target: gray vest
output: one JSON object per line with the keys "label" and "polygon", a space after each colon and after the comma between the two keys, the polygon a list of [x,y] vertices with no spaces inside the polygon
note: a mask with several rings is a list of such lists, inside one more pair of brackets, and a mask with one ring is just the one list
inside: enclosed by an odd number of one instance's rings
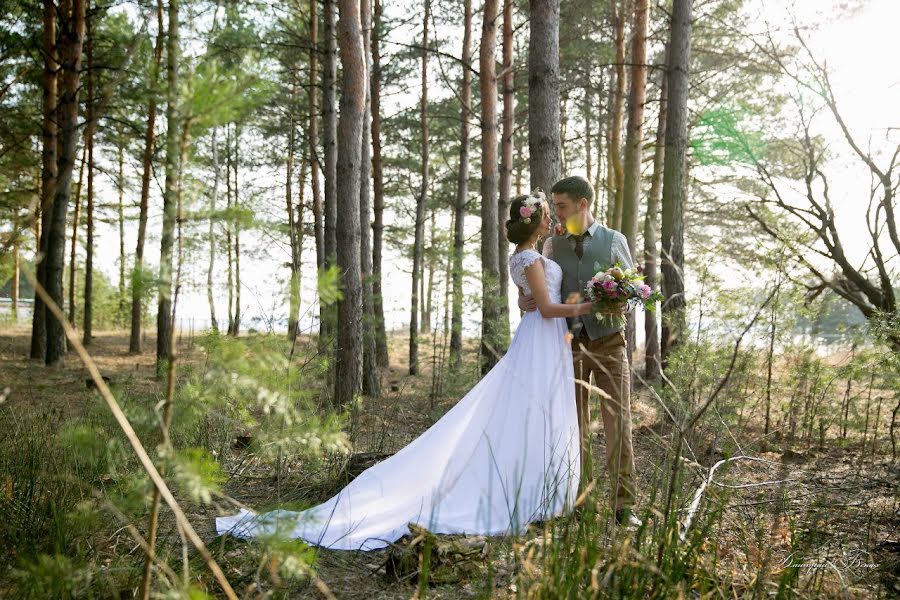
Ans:
{"label": "gray vest", "polygon": [[[561,266],[563,274],[561,290],[563,303],[572,292],[583,293],[586,282],[600,270],[604,270],[612,266],[612,253],[613,231],[600,225],[596,230],[596,236],[585,236],[583,246],[583,255],[581,259],[575,254],[572,240],[565,236],[553,236],[550,241],[553,245],[553,260]],[[593,314],[581,317],[567,318],[570,329],[576,334],[582,323],[590,339],[594,340],[614,333],[621,330],[623,326],[615,322],[608,316],[599,321]]]}

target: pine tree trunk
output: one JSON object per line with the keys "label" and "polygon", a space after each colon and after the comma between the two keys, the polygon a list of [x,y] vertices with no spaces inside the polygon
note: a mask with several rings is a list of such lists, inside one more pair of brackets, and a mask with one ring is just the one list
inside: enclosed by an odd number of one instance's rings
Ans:
{"label": "pine tree trunk", "polygon": [[452,370],[459,366],[462,348],[463,271],[464,243],[464,227],[468,190],[472,75],[471,72],[472,0],[464,0],[464,33],[462,53],[462,63],[463,79],[460,97],[461,101],[459,163],[457,177],[457,186],[453,217],[454,223],[452,285],[452,307],[450,345],[450,363]]}
{"label": "pine tree trunk", "polygon": [[[227,309],[228,319],[227,335],[231,335],[234,328],[234,280],[233,235],[233,219],[229,216],[226,220],[226,244],[227,266],[227,277],[226,281],[228,298],[228,305]],[[231,179],[232,175],[232,143],[231,128],[226,128],[226,200],[227,212],[230,215],[234,206],[233,195],[233,191]]]}
{"label": "pine tree trunk", "polygon": [[150,182],[153,167],[152,163],[155,143],[155,124],[157,112],[157,92],[158,76],[161,65],[164,33],[162,0],[157,0],[157,24],[158,30],[154,53],[154,62],[151,68],[150,85],[150,96],[142,162],[141,194],[135,260],[131,284],[132,301],[131,306],[131,321],[129,345],[129,352],[135,354],[141,353],[141,344],[142,298],[145,282],[143,259],[148,217]]}
{"label": "pine tree trunk", "polygon": [[[63,277],[65,250],[66,218],[78,136],[77,121],[78,117],[81,62],[84,37],[86,4],[85,0],[65,1],[59,4],[60,15],[64,15],[58,43],[62,83],[59,104],[60,131],[56,183],[54,193],[51,224],[47,240],[47,264],[45,288],[51,300],[62,309],[63,305]],[[63,366],[66,349],[66,340],[62,324],[51,312],[45,311],[45,317],[47,341],[45,363],[49,366]]]}
{"label": "pine tree trunk", "polygon": [[662,197],[661,259],[662,291],[666,298],[663,303],[662,314],[661,358],[664,370],[671,352],[680,342],[685,330],[683,264],[683,214],[687,183],[686,168],[689,74],[691,47],[691,22],[692,0],[675,0],[673,8],[668,68],[668,105]]}
{"label": "pine tree trunk", "polygon": [[561,176],[559,93],[559,0],[530,0],[531,28],[529,43],[529,109],[528,113],[529,155],[532,189],[540,187],[549,197],[550,189]]}
{"label": "pine tree trunk", "polygon": [[361,387],[362,292],[360,266],[360,188],[362,131],[365,125],[365,107],[368,82],[358,0],[339,0],[339,17],[340,55],[343,75],[340,102],[340,117],[338,127],[338,142],[341,149],[337,162],[337,208],[341,217],[341,226],[337,231],[337,263],[340,269],[343,297],[338,303],[337,349],[335,365],[335,405],[348,408]]}
{"label": "pine tree trunk", "polygon": [[626,83],[625,60],[625,0],[621,0],[617,7],[617,0],[610,0],[611,15],[614,31],[614,41],[616,50],[614,87],[612,89],[612,109],[609,151],[609,159],[612,176],[614,202],[611,202],[608,212],[609,218],[609,227],[620,231],[624,204],[624,168],[622,162],[621,133],[624,116],[624,106]]}
{"label": "pine tree trunk", "polygon": [[[290,274],[289,285],[288,337],[292,342],[296,340],[299,330],[300,274],[298,268],[298,228],[294,213],[293,196],[293,177],[295,150],[296,124],[293,111],[296,103],[297,89],[297,76],[296,69],[292,67],[290,73],[290,96],[288,120],[288,141],[285,182],[285,199],[288,223],[289,241],[291,252]],[[302,179],[299,186],[302,191]]]}
{"label": "pine tree trunk", "polygon": [[383,303],[382,278],[382,263],[384,196],[383,171],[381,139],[381,67],[380,46],[382,5],[381,0],[374,0],[374,26],[371,44],[372,66],[370,73],[370,97],[372,157],[373,197],[374,222],[372,229],[372,289],[376,336],[376,356],[378,367],[388,367],[389,361]]}
{"label": "pine tree trunk", "polygon": [[118,199],[117,211],[119,235],[119,273],[117,306],[118,311],[116,320],[117,324],[124,315],[126,278],[125,231],[124,198],[124,145],[120,138],[117,147],[118,154],[117,158],[118,164],[118,173],[117,177]]}
{"label": "pine tree trunk", "polygon": [[219,330],[216,314],[214,294],[214,272],[216,256],[216,243],[214,226],[215,218],[215,212],[217,208],[220,171],[218,152],[218,143],[217,139],[218,127],[214,126],[212,131],[211,142],[211,152],[213,171],[213,183],[209,203],[209,218],[208,229],[209,259],[207,271],[207,298],[210,314],[210,322],[213,333],[218,334]]}
{"label": "pine tree trunk", "polygon": [[[323,132],[324,154],[324,265],[326,269],[335,264],[338,208],[336,198],[337,182],[336,167],[338,158],[337,133],[337,116],[335,109],[337,66],[337,54],[335,0],[324,0],[324,23],[325,53],[323,63]],[[335,334],[336,318],[335,307],[326,307],[324,321],[321,326],[326,341],[331,340]]]}
{"label": "pine tree trunk", "polygon": [[[653,289],[658,288],[658,252],[659,208],[660,202],[663,164],[665,153],[665,140],[667,105],[667,76],[663,70],[660,85],[659,115],[657,127],[653,163],[653,170],[647,204],[647,212],[644,225],[644,282]],[[645,370],[648,381],[658,380],[661,374],[660,345],[656,311],[644,311],[645,319]]]}
{"label": "pine tree trunk", "polygon": [[[91,345],[92,340],[93,308],[93,272],[94,238],[94,150],[93,134],[87,134],[85,141],[87,156],[86,226],[85,267],[83,298],[83,345],[87,347]],[[87,30],[86,47],[87,69],[87,84],[86,117],[88,123],[94,120],[93,61],[92,19],[88,19],[86,26]]]}
{"label": "pine tree trunk", "polygon": [[[44,63],[44,68],[41,79],[42,89],[42,131],[40,202],[40,233],[36,236],[38,240],[38,251],[35,258],[36,268],[36,279],[42,285],[46,285],[48,235],[52,221],[53,205],[57,175],[57,157],[58,115],[57,96],[59,64],[57,60],[56,31],[56,8],[53,0],[43,0],[43,11],[42,53]],[[32,333],[30,355],[31,359],[44,359],[46,352],[46,310],[42,299],[35,291],[32,318]]]}
{"label": "pine tree trunk", "polygon": [[[641,177],[642,155],[644,140],[644,117],[646,100],[647,60],[646,52],[648,28],[649,0],[635,0],[632,33],[631,71],[628,104],[628,120],[626,136],[622,217],[621,230],[627,240],[630,253],[633,260],[637,257],[638,216],[641,191]],[[630,365],[636,340],[635,328],[636,316],[633,310],[627,314],[626,334],[628,359]]]}
{"label": "pine tree trunk", "polygon": [[425,0],[421,57],[421,81],[422,87],[420,101],[421,178],[419,191],[416,198],[416,211],[415,215],[412,278],[412,290],[409,333],[409,360],[408,371],[411,376],[418,373],[418,332],[419,327],[418,316],[423,258],[424,214],[428,191],[429,159],[427,108],[428,97],[427,76],[428,54],[428,27],[430,16],[431,0]]}
{"label": "pine tree trunk", "polygon": [[511,200],[511,190],[513,150],[515,87],[513,64],[513,0],[504,0],[503,11],[503,37],[502,52],[503,56],[502,75],[500,82],[503,100],[502,119],[502,129],[500,149],[498,224],[499,298],[500,296],[498,333],[501,338],[501,346],[504,351],[508,347],[510,334],[509,327],[509,291],[508,287],[509,277],[508,262],[509,242],[506,236],[505,224]]}
{"label": "pine tree trunk", "polygon": [[[309,59],[308,112],[308,140],[309,144],[308,155],[313,201],[312,209],[314,222],[314,231],[317,267],[317,272],[321,272],[325,266],[323,198],[320,187],[318,117],[318,98],[319,82],[318,59],[318,0],[309,0],[309,40],[310,44]],[[323,330],[326,314],[326,307],[320,303],[319,308],[319,347],[320,351],[324,350],[324,339]]]}
{"label": "pine tree trunk", "polygon": [[[371,204],[370,184],[371,180],[371,130],[372,126],[371,85],[365,88],[366,97],[362,133],[360,169],[360,260],[362,291],[363,339],[362,392],[372,397],[380,397],[380,386],[377,359],[376,339],[379,334],[375,310],[372,270],[372,251],[370,222]],[[371,0],[360,0],[360,15],[363,34],[363,49],[365,57],[366,73],[371,77],[371,67],[372,7]]]}
{"label": "pine tree trunk", "polygon": [[171,360],[171,336],[173,335],[172,294],[174,231],[177,212],[177,189],[179,174],[179,166],[178,162],[180,117],[178,113],[179,57],[179,0],[169,0],[166,68],[167,76],[166,137],[165,179],[163,198],[163,220],[160,251],[158,313],[157,318],[157,355],[156,368],[158,377],[163,376],[165,363]]}
{"label": "pine tree trunk", "polygon": [[383,303],[382,278],[382,262],[384,195],[382,150],[381,145],[381,68],[380,45],[382,5],[381,0],[375,0],[374,9],[374,34],[371,41],[372,67],[370,74],[370,99],[374,208],[374,221],[372,230],[373,238],[372,243],[373,303],[376,332],[376,358],[378,366],[385,367],[389,365],[389,359]]}
{"label": "pine tree trunk", "polygon": [[68,296],[68,312],[67,319],[71,326],[76,327],[75,320],[76,304],[77,262],[77,251],[78,229],[80,224],[81,202],[84,172],[87,161],[86,157],[88,146],[84,143],[82,151],[82,157],[80,162],[79,175],[75,193],[74,211],[72,221],[72,232],[70,242],[70,258]]}
{"label": "pine tree trunk", "polygon": [[436,268],[434,255],[437,241],[436,235],[435,210],[431,210],[429,220],[429,245],[427,255],[427,269],[428,273],[425,297],[425,307],[423,313],[423,331],[428,333],[433,331],[432,315],[434,307],[433,302],[434,279],[435,269]]}
{"label": "pine tree trunk", "polygon": [[[234,246],[233,253],[234,263],[234,315],[232,321],[232,330],[230,334],[235,337],[239,335],[241,323],[241,295],[240,246],[240,231],[241,225],[239,219],[234,219],[234,226],[233,234]],[[234,209],[239,211],[240,203],[238,170],[240,159],[240,129],[239,125],[235,124],[234,149],[234,160],[232,161],[234,194]]]}
{"label": "pine tree trunk", "polygon": [[[481,373],[485,374],[498,362],[500,350],[499,268],[498,205],[498,156],[496,55],[499,0],[486,0],[483,9],[483,21],[479,63],[482,126],[481,231],[482,284],[482,310]],[[536,25],[532,11],[532,28]],[[551,137],[558,140],[557,130]],[[553,41],[544,40],[548,45]]]}
{"label": "pine tree trunk", "polygon": [[12,284],[11,295],[11,306],[13,322],[18,323],[19,282],[20,272],[20,266],[19,245],[18,241],[14,241],[12,246],[13,268],[11,284]]}

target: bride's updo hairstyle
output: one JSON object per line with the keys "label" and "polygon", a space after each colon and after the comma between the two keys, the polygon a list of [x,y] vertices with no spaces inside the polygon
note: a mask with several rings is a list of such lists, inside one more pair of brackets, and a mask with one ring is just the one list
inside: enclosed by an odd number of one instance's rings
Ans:
{"label": "bride's updo hairstyle", "polygon": [[528,240],[540,226],[543,215],[543,209],[544,193],[538,189],[528,195],[521,195],[514,198],[510,204],[509,219],[505,224],[508,242],[518,245]]}

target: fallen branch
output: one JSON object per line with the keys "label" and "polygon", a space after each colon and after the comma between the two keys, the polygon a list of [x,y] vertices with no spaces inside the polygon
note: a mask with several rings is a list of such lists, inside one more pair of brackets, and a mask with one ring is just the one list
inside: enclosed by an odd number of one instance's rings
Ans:
{"label": "fallen branch", "polygon": [[704,492],[711,483],[722,487],[726,487],[734,489],[739,489],[786,483],[796,481],[792,479],[777,480],[732,486],[715,482],[713,478],[716,470],[721,466],[732,461],[743,460],[747,460],[777,464],[781,464],[755,457],[741,455],[718,461],[710,468],[706,478],[700,486],[695,492],[691,503],[686,510],[687,512],[679,538],[682,543],[686,540],[687,533],[699,508],[700,503]]}

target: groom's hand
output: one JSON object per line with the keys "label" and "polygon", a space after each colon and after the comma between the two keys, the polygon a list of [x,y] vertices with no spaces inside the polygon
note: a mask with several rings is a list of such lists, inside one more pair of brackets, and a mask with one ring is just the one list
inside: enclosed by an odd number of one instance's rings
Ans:
{"label": "groom's hand", "polygon": [[518,303],[518,307],[523,311],[527,312],[531,312],[537,309],[537,303],[532,295],[524,295],[522,288],[517,286],[519,290]]}

